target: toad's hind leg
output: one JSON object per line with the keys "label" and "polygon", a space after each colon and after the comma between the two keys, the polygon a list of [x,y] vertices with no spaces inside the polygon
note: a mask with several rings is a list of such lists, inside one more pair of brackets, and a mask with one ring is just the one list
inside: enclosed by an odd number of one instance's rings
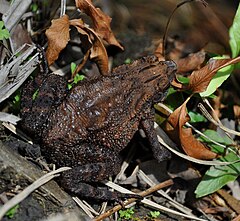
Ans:
{"label": "toad's hind leg", "polygon": [[121,202],[121,199],[126,198],[134,197],[135,198],[141,198],[137,195],[133,194],[124,194],[117,192],[110,192],[107,188],[103,187],[99,187],[96,185],[100,180],[104,180],[109,176],[115,174],[119,169],[121,165],[117,162],[112,163],[107,161],[104,163],[93,163],[75,167],[71,170],[67,171],[63,173],[60,179],[60,185],[67,191],[80,197],[81,198],[90,199],[98,201],[114,201]]}

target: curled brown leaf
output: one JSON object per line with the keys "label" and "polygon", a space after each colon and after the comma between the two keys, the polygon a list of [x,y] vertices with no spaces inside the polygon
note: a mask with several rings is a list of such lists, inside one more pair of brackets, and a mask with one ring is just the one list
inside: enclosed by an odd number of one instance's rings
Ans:
{"label": "curled brown leaf", "polygon": [[58,58],[59,54],[66,46],[70,38],[69,31],[69,19],[67,15],[65,15],[61,17],[62,18],[52,20],[52,23],[49,29],[47,29],[46,34],[46,35],[48,39],[48,47],[46,53],[47,60],[49,65],[50,65]]}
{"label": "curled brown leaf", "polygon": [[112,31],[110,26],[111,18],[99,9],[94,6],[91,0],[75,0],[76,6],[78,8],[89,16],[90,16],[93,22],[93,28],[94,30],[97,34],[98,35],[109,44],[112,45],[116,46],[122,50],[123,50],[123,48],[116,39]]}
{"label": "curled brown leaf", "polygon": [[190,81],[189,84],[186,89],[191,90],[193,94],[194,93],[199,93],[204,92],[207,88],[214,75],[215,75],[217,71],[226,66],[240,62],[240,57],[236,57],[238,58],[230,59],[210,59],[207,65],[200,69],[192,72],[192,73],[189,78]]}
{"label": "curled brown leaf", "polygon": [[183,73],[183,72],[187,72],[195,70],[200,67],[200,65],[204,62],[205,58],[205,53],[204,51],[200,51],[195,53],[189,54],[187,57],[183,58],[182,58],[176,61],[178,68],[178,72]]}
{"label": "curled brown leaf", "polygon": [[188,116],[186,105],[189,99],[188,99],[178,108],[169,116],[168,121],[174,130],[170,132],[172,133],[174,132],[178,132],[179,137],[178,138],[181,145],[186,154],[197,159],[201,159],[208,160],[213,159],[217,157],[217,154],[207,149],[205,145],[199,141],[193,136],[192,129],[190,128],[186,128],[184,127],[185,123],[189,121],[190,119],[189,114]]}
{"label": "curled brown leaf", "polygon": [[177,77],[176,77],[172,80],[171,85],[180,90],[183,90],[185,87],[185,85],[178,81]]}
{"label": "curled brown leaf", "polygon": [[[104,75],[108,75],[108,57],[107,52],[103,44],[101,39],[94,30],[88,27],[79,19],[73,19],[75,20],[70,20],[70,25],[72,25],[77,28],[78,32],[80,33],[80,37],[85,51],[87,51],[87,54],[89,54],[91,60],[95,61],[97,64],[101,73]],[[86,61],[86,56],[84,60]],[[81,36],[85,36],[84,38]]]}

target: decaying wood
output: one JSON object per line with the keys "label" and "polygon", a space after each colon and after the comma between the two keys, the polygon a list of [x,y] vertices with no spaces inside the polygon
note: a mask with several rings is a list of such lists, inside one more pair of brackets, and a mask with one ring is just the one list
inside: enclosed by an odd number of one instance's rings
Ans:
{"label": "decaying wood", "polygon": [[[11,173],[16,173],[16,177],[18,177],[21,182],[26,179],[26,183],[32,183],[36,180],[45,174],[25,159],[5,146],[1,141],[0,144],[0,174],[5,173],[8,171],[11,171]],[[45,199],[57,206],[61,207],[64,213],[76,212],[82,216],[85,216],[81,210],[77,208],[75,203],[70,196],[66,193],[59,187],[55,181],[52,180],[40,187],[40,191],[37,193],[42,195],[44,200]],[[21,185],[21,183],[18,184]]]}

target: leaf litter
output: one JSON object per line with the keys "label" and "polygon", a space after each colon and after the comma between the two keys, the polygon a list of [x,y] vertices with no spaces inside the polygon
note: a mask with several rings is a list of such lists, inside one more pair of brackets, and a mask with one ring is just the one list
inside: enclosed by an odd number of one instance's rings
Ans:
{"label": "leaf litter", "polygon": [[[213,193],[222,187],[230,181],[237,179],[240,170],[238,165],[239,155],[233,152],[227,153],[229,155],[222,155],[222,153],[213,152],[212,148],[208,146],[201,140],[193,134],[192,128],[186,127],[190,120],[187,105],[194,100],[196,95],[204,94],[216,73],[223,68],[230,65],[234,67],[228,72],[229,76],[234,69],[235,70],[240,60],[238,47],[239,47],[238,31],[239,23],[239,11],[238,9],[232,28],[230,28],[230,45],[232,50],[233,58],[214,59],[214,58],[208,60],[208,53],[202,48],[196,52],[186,53],[183,46],[179,51],[170,50],[165,55],[167,59],[173,59],[178,65],[178,74],[184,76],[189,80],[184,84],[175,79],[172,84],[176,93],[183,93],[186,98],[184,102],[169,115],[165,117],[166,125],[165,129],[171,136],[170,136],[178,145],[179,151],[183,150],[189,156],[189,160],[195,158],[197,163],[205,161],[213,164],[222,158],[227,163],[235,162],[231,165],[212,166],[203,177],[196,191],[197,196],[200,197]],[[81,49],[84,55],[75,72],[72,77],[72,80],[76,73],[83,69],[89,59],[96,63],[102,75],[108,75],[109,71],[109,59],[106,47],[110,45],[115,47],[119,50],[123,50],[123,46],[117,41],[110,27],[111,18],[107,15],[99,8],[95,7],[92,1],[88,0],[75,0],[76,7],[82,12],[86,14],[92,21],[92,26],[89,26],[82,18],[74,19],[69,19],[68,15],[64,15],[57,19],[53,19],[51,26],[46,30],[46,35],[48,39],[48,46],[46,54],[49,65],[53,65],[58,59],[60,55],[66,47],[71,41],[70,35],[71,29],[76,29],[81,42]],[[158,52],[166,46],[160,45],[156,52],[160,59],[166,59]],[[213,179],[214,176],[220,177],[225,181]],[[238,107],[236,104],[234,109],[237,114]],[[211,185],[219,181],[221,185]],[[212,177],[211,183],[208,181],[209,177]],[[221,85],[220,83],[212,93]],[[204,0],[199,2],[205,3]],[[188,159],[186,156],[182,158]],[[178,42],[174,40],[174,43]],[[213,161],[210,160],[217,159]]]}

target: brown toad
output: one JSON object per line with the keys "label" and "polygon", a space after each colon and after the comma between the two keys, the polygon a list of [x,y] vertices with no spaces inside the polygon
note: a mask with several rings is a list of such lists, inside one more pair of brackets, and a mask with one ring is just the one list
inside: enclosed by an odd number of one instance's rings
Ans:
{"label": "brown toad", "polygon": [[[119,66],[113,70],[110,76],[100,77],[90,80],[84,80],[80,82],[69,91],[66,88],[66,82],[64,78],[56,75],[50,74],[43,80],[38,76],[27,85],[23,90],[22,107],[22,126],[28,133],[32,133],[35,138],[39,138],[43,155],[46,157],[47,161],[55,164],[59,167],[64,166],[71,166],[72,170],[65,172],[61,177],[60,183],[67,190],[79,196],[103,200],[118,200],[122,195],[91,186],[91,185],[118,173],[120,169],[121,159],[119,153],[125,148],[132,138],[135,133],[140,128],[144,130],[150,145],[157,160],[161,161],[169,157],[169,152],[160,145],[153,127],[154,117],[154,113],[153,104],[163,100],[171,81],[175,75],[176,65],[173,61],[163,61],[159,62],[155,56],[149,56],[136,60],[132,64]],[[39,89],[37,97],[33,102],[32,95],[35,90],[36,85],[41,85]]]}

